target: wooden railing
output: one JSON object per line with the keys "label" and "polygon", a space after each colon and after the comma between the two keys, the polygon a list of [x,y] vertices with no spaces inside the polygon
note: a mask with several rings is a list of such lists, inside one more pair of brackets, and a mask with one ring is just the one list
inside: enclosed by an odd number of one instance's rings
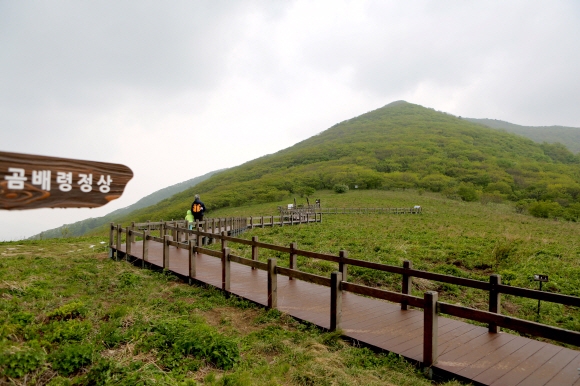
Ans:
{"label": "wooden railing", "polygon": [[401,208],[365,208],[361,207],[357,208],[322,208],[316,209],[316,213],[329,214],[418,214],[422,213],[422,207],[416,206],[417,207]]}
{"label": "wooden railing", "polygon": [[[220,233],[207,232],[200,228],[190,229],[164,224],[165,231],[173,234],[160,237],[151,236],[149,228],[140,232],[129,227],[124,228],[111,224],[110,239],[110,249],[121,255],[121,233],[127,233],[126,255],[131,255],[131,241],[136,236],[143,238],[142,264],[148,261],[148,246],[150,241],[163,243],[163,268],[169,269],[169,246],[189,250],[189,275],[190,281],[196,277],[195,253],[200,253],[220,258],[222,263],[222,289],[226,291],[230,290],[230,262],[235,262],[256,269],[266,270],[268,274],[267,285],[268,307],[277,308],[277,275],[282,275],[331,288],[331,301],[330,330],[341,329],[341,307],[342,291],[346,291],[398,303],[404,311],[410,306],[424,309],[424,342],[423,365],[429,367],[437,361],[437,315],[440,313],[488,324],[489,331],[495,333],[502,327],[523,333],[580,346],[580,333],[512,317],[501,314],[501,293],[562,304],[570,306],[580,307],[580,298],[517,287],[502,285],[500,275],[491,275],[488,282],[458,277],[413,269],[411,261],[405,261],[401,267],[348,258],[347,252],[343,250],[337,255],[319,253],[298,249],[296,243],[291,243],[289,247],[259,242],[256,236],[249,240],[229,236],[225,231]],[[420,278],[477,289],[489,292],[488,312],[438,301],[438,292],[428,291],[421,297],[411,295],[413,277]],[[347,269],[348,265],[372,269],[402,275],[402,289],[400,293],[348,282]],[[300,271],[297,266],[297,256],[318,259],[338,263],[338,270],[332,273],[330,278]],[[258,261],[260,247],[289,255],[288,267],[278,267],[276,258],[269,258],[267,263]],[[229,242],[251,246],[251,259],[232,254],[228,246]],[[203,238],[210,238],[221,240],[221,252],[201,247]],[[185,235],[185,241],[174,241],[174,234],[178,240]],[[143,224],[132,224],[132,228],[143,227]]]}

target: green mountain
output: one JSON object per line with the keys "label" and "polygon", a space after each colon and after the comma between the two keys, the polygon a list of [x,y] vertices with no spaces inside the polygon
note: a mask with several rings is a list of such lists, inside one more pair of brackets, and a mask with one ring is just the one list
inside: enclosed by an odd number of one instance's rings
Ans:
{"label": "green mountain", "polygon": [[398,101],[336,125],[321,133],[276,153],[262,157],[218,174],[154,206],[136,211],[125,217],[125,221],[183,217],[194,193],[200,193],[209,210],[243,205],[253,203],[278,201],[291,195],[306,194],[318,189],[331,189],[338,185],[356,186],[360,189],[400,189],[415,188],[433,191],[470,201],[482,198],[493,201],[509,199],[527,207],[540,206],[539,216],[565,216],[571,220],[580,216],[580,159],[560,144],[539,144],[517,135],[484,127],[451,115],[402,101]]}
{"label": "green mountain", "polygon": [[154,205],[161,201],[166,199],[197,184],[226,169],[214,171],[205,174],[159,190],[142,198],[135,203],[124,208],[118,209],[102,217],[92,218],[87,219],[70,224],[66,224],[60,227],[48,230],[29,238],[29,239],[52,238],[56,238],[66,236],[80,236],[100,228],[104,225],[113,222],[117,222],[134,211]]}
{"label": "green mountain", "polygon": [[495,119],[486,119],[462,118],[468,121],[481,124],[490,128],[499,129],[526,137],[536,142],[541,143],[545,142],[550,143],[563,143],[568,149],[574,153],[580,152],[580,128],[560,126],[523,126]]}

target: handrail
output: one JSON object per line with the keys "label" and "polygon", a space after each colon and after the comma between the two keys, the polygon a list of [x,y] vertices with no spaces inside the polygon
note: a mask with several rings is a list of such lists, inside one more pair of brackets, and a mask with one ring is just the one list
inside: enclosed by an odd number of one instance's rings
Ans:
{"label": "handrail", "polygon": [[[339,208],[338,207],[332,208],[317,208],[313,211],[317,213],[328,214],[379,214],[383,213],[388,214],[388,213],[403,214],[418,214],[422,213],[422,207],[418,206],[419,207],[411,207],[389,208],[371,208],[367,207],[351,208],[345,208],[347,207]],[[293,209],[288,209],[286,210],[280,210],[287,213],[291,213]]]}
{"label": "handrail", "polygon": [[[580,298],[572,296],[557,294],[501,284],[501,276],[491,274],[489,282],[413,269],[410,261],[405,261],[402,267],[349,258],[344,250],[338,256],[298,249],[294,242],[289,247],[260,242],[256,236],[250,240],[234,237],[222,231],[230,225],[244,228],[264,225],[266,217],[261,216],[259,223],[254,223],[253,218],[223,219],[206,220],[201,228],[189,229],[180,226],[187,221],[173,221],[160,224],[160,237],[150,235],[147,230],[140,232],[133,230],[141,224],[134,223],[129,227],[111,224],[110,229],[110,249],[119,252],[122,233],[127,234],[127,247],[126,254],[130,254],[130,241],[137,237],[143,237],[144,257],[148,241],[164,243],[163,268],[169,268],[169,246],[190,250],[190,278],[195,276],[195,261],[192,257],[191,253],[201,253],[222,259],[222,289],[229,291],[229,263],[234,262],[268,272],[268,306],[275,308],[277,303],[276,297],[277,279],[278,274],[331,288],[331,329],[340,329],[341,290],[399,303],[402,309],[411,306],[425,309],[424,340],[424,364],[430,366],[436,359],[436,324],[435,320],[438,312],[489,324],[489,332],[497,332],[500,327],[580,346],[580,332],[570,331],[500,314],[500,293],[580,307]],[[411,295],[411,277],[415,277],[489,291],[489,312],[450,304],[438,301],[436,292],[426,292],[424,299]],[[348,282],[346,268],[349,265],[402,275],[403,284],[401,293],[385,290]],[[330,278],[301,271],[296,268],[297,256],[319,259],[339,263],[339,272],[332,273]],[[269,259],[267,264],[257,260],[259,247],[289,254],[289,267],[276,266],[276,259]],[[227,246],[229,242],[250,246],[252,250],[252,259],[231,254]],[[218,251],[201,247],[200,243],[203,238],[222,241],[222,250]],[[285,221],[281,219],[279,225],[284,225]],[[179,239],[186,235],[184,243]],[[272,227],[274,216],[270,216]],[[238,230],[229,228],[230,232]],[[169,231],[173,236],[166,235]],[[192,237],[196,239],[187,241]]]}
{"label": "handrail", "polygon": [[[488,282],[448,275],[414,269],[406,269],[402,267],[349,258],[342,257],[334,255],[314,252],[245,239],[238,238],[218,233],[205,232],[195,229],[191,230],[172,226],[166,226],[166,230],[173,230],[182,233],[204,237],[209,237],[219,240],[237,243],[254,247],[263,248],[285,253],[292,253],[299,256],[318,259],[360,267],[378,270],[391,273],[404,275],[468,287],[487,291],[491,291],[493,286]],[[520,287],[516,287],[500,284],[496,284],[494,289],[499,293],[547,301],[572,306],[580,307],[580,298],[572,296],[541,291]],[[124,233],[128,232],[126,228],[111,225],[111,231],[118,229]],[[158,242],[163,242],[162,238],[152,236],[148,236],[148,239]],[[142,236],[142,233],[132,231],[133,235]]]}
{"label": "handrail", "polygon": [[441,313],[485,323],[494,323],[499,326],[523,333],[580,346],[580,332],[572,331],[546,325],[530,321],[517,318],[494,313],[461,306],[454,305],[442,302],[437,302],[439,309],[439,313]]}
{"label": "handrail", "polygon": [[[259,242],[256,236],[249,240],[228,236],[226,232],[215,233],[216,224],[214,219],[211,228],[212,232],[207,232],[207,227],[192,229],[180,228],[178,223],[160,225],[160,237],[154,237],[148,233],[150,229],[139,232],[134,230],[137,224],[124,228],[119,225],[110,224],[110,249],[120,253],[121,237],[123,232],[127,234],[127,247],[125,255],[130,255],[132,242],[135,236],[143,237],[143,252],[142,267],[147,259],[149,241],[163,243],[163,268],[169,270],[170,246],[189,250],[189,281],[196,277],[196,270],[194,253],[201,253],[221,259],[222,272],[222,290],[230,292],[230,263],[234,262],[267,272],[267,307],[277,309],[277,275],[287,276],[289,280],[298,279],[330,288],[330,330],[335,331],[341,329],[342,307],[342,292],[346,291],[365,296],[369,296],[401,304],[401,309],[406,310],[408,305],[423,309],[423,365],[427,370],[436,363],[438,354],[438,317],[440,313],[488,324],[490,333],[498,332],[498,327],[504,327],[519,332],[580,346],[580,332],[567,330],[500,314],[500,298],[498,294],[503,293],[575,306],[580,306],[580,298],[502,285],[500,275],[491,275],[489,283],[481,281],[413,269],[411,261],[405,261],[403,267],[400,267],[348,258],[346,251],[341,251],[339,256],[299,250],[294,242],[288,247]],[[489,312],[438,301],[438,293],[430,291],[424,293],[423,298],[411,295],[411,280],[413,276],[489,291]],[[347,265],[353,265],[402,275],[402,289],[401,293],[371,287],[353,283],[347,281]],[[332,273],[330,278],[298,270],[296,266],[296,255],[339,263],[339,271]],[[266,264],[257,260],[258,248],[262,248],[289,253],[289,268],[277,266],[277,259],[271,257]],[[252,259],[232,255],[227,245],[228,241],[252,246]],[[222,241],[221,252],[201,247],[200,243],[202,236]],[[221,218],[217,225],[221,232],[222,224]],[[187,235],[185,242],[181,242],[182,235]],[[165,231],[169,231],[174,235],[165,235]],[[241,223],[247,224],[247,219],[242,219]],[[195,235],[195,241],[188,238]],[[250,227],[254,223],[250,220]],[[226,226],[228,221],[224,219]]]}

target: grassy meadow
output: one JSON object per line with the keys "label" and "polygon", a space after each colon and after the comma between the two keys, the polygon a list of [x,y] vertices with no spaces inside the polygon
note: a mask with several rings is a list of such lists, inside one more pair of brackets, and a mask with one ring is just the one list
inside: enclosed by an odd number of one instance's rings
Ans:
{"label": "grassy meadow", "polygon": [[[319,191],[312,197],[321,198],[323,207],[410,207],[421,204],[424,212],[420,215],[364,214],[360,215],[324,214],[322,224],[316,224],[258,229],[242,234],[243,238],[259,237],[260,241],[283,245],[296,241],[300,249],[336,254],[343,248],[353,258],[401,266],[404,260],[412,260],[414,268],[480,280],[489,281],[489,275],[495,273],[501,274],[503,284],[538,289],[538,282],[533,281],[533,274],[547,274],[550,281],[543,286],[542,290],[580,297],[580,247],[577,236],[580,229],[580,223],[538,218],[516,212],[513,202],[493,203],[468,202],[450,199],[440,194],[417,191],[350,190],[343,195],[328,191]],[[441,300],[486,310],[488,300],[484,291],[414,278],[413,294],[420,296],[427,290],[439,291]],[[572,307],[542,302],[539,322],[580,331],[580,313]],[[349,267],[349,281],[400,291],[401,276],[357,267]],[[537,301],[502,294],[503,312],[513,316],[536,321]],[[212,212],[210,216],[239,215],[270,215],[275,204],[264,204]],[[298,267],[305,271],[328,274],[337,269],[337,264],[298,257]],[[287,255],[271,251],[262,251],[260,258],[277,257],[282,265],[288,261]],[[237,254],[250,256],[250,251],[240,245],[230,244]],[[290,201],[277,204],[286,205]]]}
{"label": "grassy meadow", "polygon": [[[194,385],[411,385],[432,384],[414,367],[395,354],[378,354],[342,341],[336,333],[326,333],[307,323],[300,323],[276,311],[268,311],[235,297],[227,298],[220,291],[182,283],[170,274],[139,269],[125,262],[116,262],[106,257],[107,234],[94,237],[10,242],[0,243],[0,383],[19,385]],[[505,284],[537,289],[532,275],[539,273],[551,277],[544,290],[579,296],[580,271],[577,238],[579,223],[537,218],[516,212],[514,203],[479,203],[450,199],[441,194],[411,190],[351,190],[343,194],[320,190],[310,197],[321,199],[323,207],[424,207],[421,215],[364,214],[360,215],[324,215],[322,223],[250,230],[242,238],[259,237],[260,241],[281,245],[297,242],[300,249],[336,254],[344,248],[352,258],[399,265],[408,258],[415,268],[487,281],[490,274],[500,273]],[[420,297],[425,290],[438,290],[443,301],[486,309],[488,297],[481,291],[415,278],[413,292]],[[539,321],[567,329],[580,330],[580,315],[576,309],[543,302]],[[349,281],[400,291],[400,276],[349,266]],[[209,211],[208,217],[273,215],[278,205],[287,205],[290,200]],[[502,295],[503,313],[535,321],[537,301]],[[298,267],[302,270],[326,275],[337,269],[336,264],[298,257]],[[278,257],[280,266],[288,263],[288,255],[261,249],[259,258]],[[250,256],[249,248],[229,243],[235,254]]]}
{"label": "grassy meadow", "polygon": [[183,283],[170,274],[137,268],[126,262],[116,262],[108,258],[103,237],[8,242],[0,243],[0,384],[13,385],[351,385],[431,385],[416,368],[394,354],[376,354],[365,348],[355,347],[342,341],[336,333],[325,333],[312,325],[299,322],[276,311],[269,311],[234,297],[227,298],[221,291]]}

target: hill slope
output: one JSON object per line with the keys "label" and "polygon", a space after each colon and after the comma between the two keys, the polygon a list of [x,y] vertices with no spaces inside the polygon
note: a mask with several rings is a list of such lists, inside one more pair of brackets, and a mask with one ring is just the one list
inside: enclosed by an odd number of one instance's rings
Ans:
{"label": "hill slope", "polygon": [[[513,134],[483,127],[448,114],[405,102],[399,101],[338,124],[323,132],[284,150],[262,157],[221,173],[202,182],[195,187],[195,193],[200,193],[209,210],[260,202],[270,202],[316,189],[331,189],[337,184],[356,185],[363,189],[395,189],[420,188],[472,200],[483,193],[491,195],[496,199],[557,201],[551,211],[577,205],[574,210],[580,213],[580,160],[561,145],[540,144]],[[190,203],[193,190],[186,190],[170,199],[133,213],[127,220],[141,220],[161,218],[182,218]]]}
{"label": "hill slope", "polygon": [[178,193],[196,185],[217,173],[226,169],[214,171],[205,174],[159,190],[142,198],[135,203],[124,208],[118,209],[104,216],[96,218],[90,218],[70,224],[66,224],[60,227],[48,230],[33,236],[29,239],[52,238],[56,238],[64,236],[79,236],[90,232],[112,222],[116,222],[120,219],[125,217],[134,211],[151,206]]}
{"label": "hill slope", "polygon": [[491,128],[500,129],[529,138],[536,142],[559,143],[563,144],[571,151],[575,153],[580,152],[580,128],[560,126],[523,126],[495,119],[486,119],[462,118],[470,122],[478,123]]}

